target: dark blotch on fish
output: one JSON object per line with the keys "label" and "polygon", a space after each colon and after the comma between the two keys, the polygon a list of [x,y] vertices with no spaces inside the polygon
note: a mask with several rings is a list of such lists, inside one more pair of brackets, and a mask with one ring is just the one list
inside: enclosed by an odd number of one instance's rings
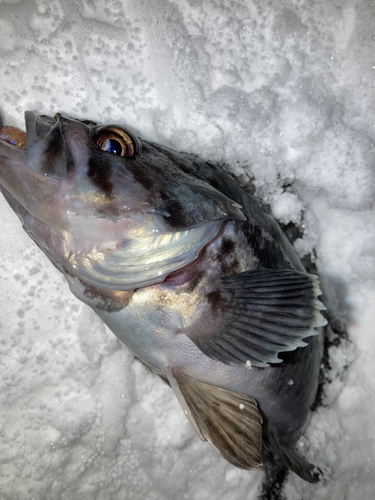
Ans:
{"label": "dark blotch on fish", "polygon": [[110,162],[107,162],[105,158],[96,157],[88,159],[88,170],[87,174],[95,186],[103,193],[107,196],[111,196],[113,189],[113,185],[111,181],[111,167]]}

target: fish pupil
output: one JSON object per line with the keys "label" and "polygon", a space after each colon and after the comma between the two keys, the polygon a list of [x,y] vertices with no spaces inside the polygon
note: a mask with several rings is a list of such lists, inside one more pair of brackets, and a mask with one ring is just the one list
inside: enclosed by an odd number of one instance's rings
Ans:
{"label": "fish pupil", "polygon": [[120,156],[122,155],[122,146],[120,142],[114,139],[107,139],[100,145],[101,149],[117,155]]}

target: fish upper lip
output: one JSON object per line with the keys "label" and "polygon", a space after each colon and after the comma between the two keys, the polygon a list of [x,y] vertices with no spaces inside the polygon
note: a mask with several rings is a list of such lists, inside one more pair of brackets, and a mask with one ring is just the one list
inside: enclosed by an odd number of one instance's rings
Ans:
{"label": "fish upper lip", "polygon": [[27,148],[32,147],[36,143],[46,138],[59,121],[63,126],[63,116],[61,113],[57,113],[52,117],[45,115],[39,115],[35,112],[28,109],[25,113],[25,119],[27,139]]}
{"label": "fish upper lip", "polygon": [[36,138],[36,127],[37,115],[34,111],[27,110],[25,113],[26,136],[26,145],[28,151],[37,141]]}
{"label": "fish upper lip", "polygon": [[62,132],[64,132],[64,122],[68,121],[71,122],[75,120],[66,117],[60,113],[56,113],[53,117],[46,115],[39,115],[35,112],[31,110],[27,110],[25,113],[25,119],[27,139],[27,149],[31,148],[32,146],[46,138],[49,133],[50,133],[57,123],[60,123]]}
{"label": "fish upper lip", "polygon": [[26,141],[27,151],[26,164],[27,168],[41,175],[47,175],[52,178],[66,180],[67,176],[68,163],[69,153],[62,127],[62,115],[57,115],[53,118],[44,115],[38,116],[34,111],[27,111],[25,114],[26,128]]}
{"label": "fish upper lip", "polygon": [[[58,112],[53,118],[46,115],[42,115],[38,116],[36,112],[28,110],[25,113],[26,143],[26,148],[20,148],[8,142],[4,147],[7,146],[9,150],[9,154],[4,155],[19,162],[26,163],[27,155],[36,144],[46,138],[56,124],[60,121],[61,125],[63,116]],[[0,129],[4,124],[2,116],[0,113]],[[40,129],[45,129],[38,131],[38,124]],[[44,124],[41,122],[44,121]]]}

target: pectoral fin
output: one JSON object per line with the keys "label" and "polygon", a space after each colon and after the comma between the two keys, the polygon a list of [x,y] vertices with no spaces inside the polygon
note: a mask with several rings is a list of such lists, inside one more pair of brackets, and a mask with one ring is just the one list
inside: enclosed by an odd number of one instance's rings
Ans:
{"label": "pectoral fin", "polygon": [[204,298],[205,309],[199,320],[181,331],[191,339],[203,353],[213,359],[229,365],[266,367],[270,363],[279,363],[283,361],[278,358],[278,353],[292,350],[308,345],[302,340],[308,337],[318,335],[317,327],[324,326],[326,321],[319,311],[325,309],[323,305],[317,298],[321,293],[316,276],[291,270],[275,270],[265,269],[246,272],[216,280],[212,289]]}
{"label": "pectoral fin", "polygon": [[236,466],[243,469],[251,469],[262,465],[260,453],[262,440],[262,419],[255,400],[245,395],[227,390],[196,380],[176,367],[168,373],[168,378],[181,406],[189,420],[197,432],[201,440],[210,442],[227,461]]}

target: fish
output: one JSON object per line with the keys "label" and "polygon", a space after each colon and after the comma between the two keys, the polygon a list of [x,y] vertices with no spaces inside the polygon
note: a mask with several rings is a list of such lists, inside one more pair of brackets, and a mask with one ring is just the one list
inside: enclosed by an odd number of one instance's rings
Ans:
{"label": "fish", "polygon": [[267,463],[271,457],[309,483],[321,480],[322,471],[296,451],[296,443],[306,429],[317,394],[323,347],[324,308],[317,276],[306,272],[294,248],[276,221],[262,203],[221,167],[192,153],[180,152],[142,138],[127,126],[71,118],[60,113],[50,116],[25,111],[26,132],[7,126],[0,117],[0,189],[27,233],[58,270],[63,273],[73,294],[95,312],[132,353],[172,388],[185,415],[201,440],[210,442],[223,458],[238,468],[250,470]]}

